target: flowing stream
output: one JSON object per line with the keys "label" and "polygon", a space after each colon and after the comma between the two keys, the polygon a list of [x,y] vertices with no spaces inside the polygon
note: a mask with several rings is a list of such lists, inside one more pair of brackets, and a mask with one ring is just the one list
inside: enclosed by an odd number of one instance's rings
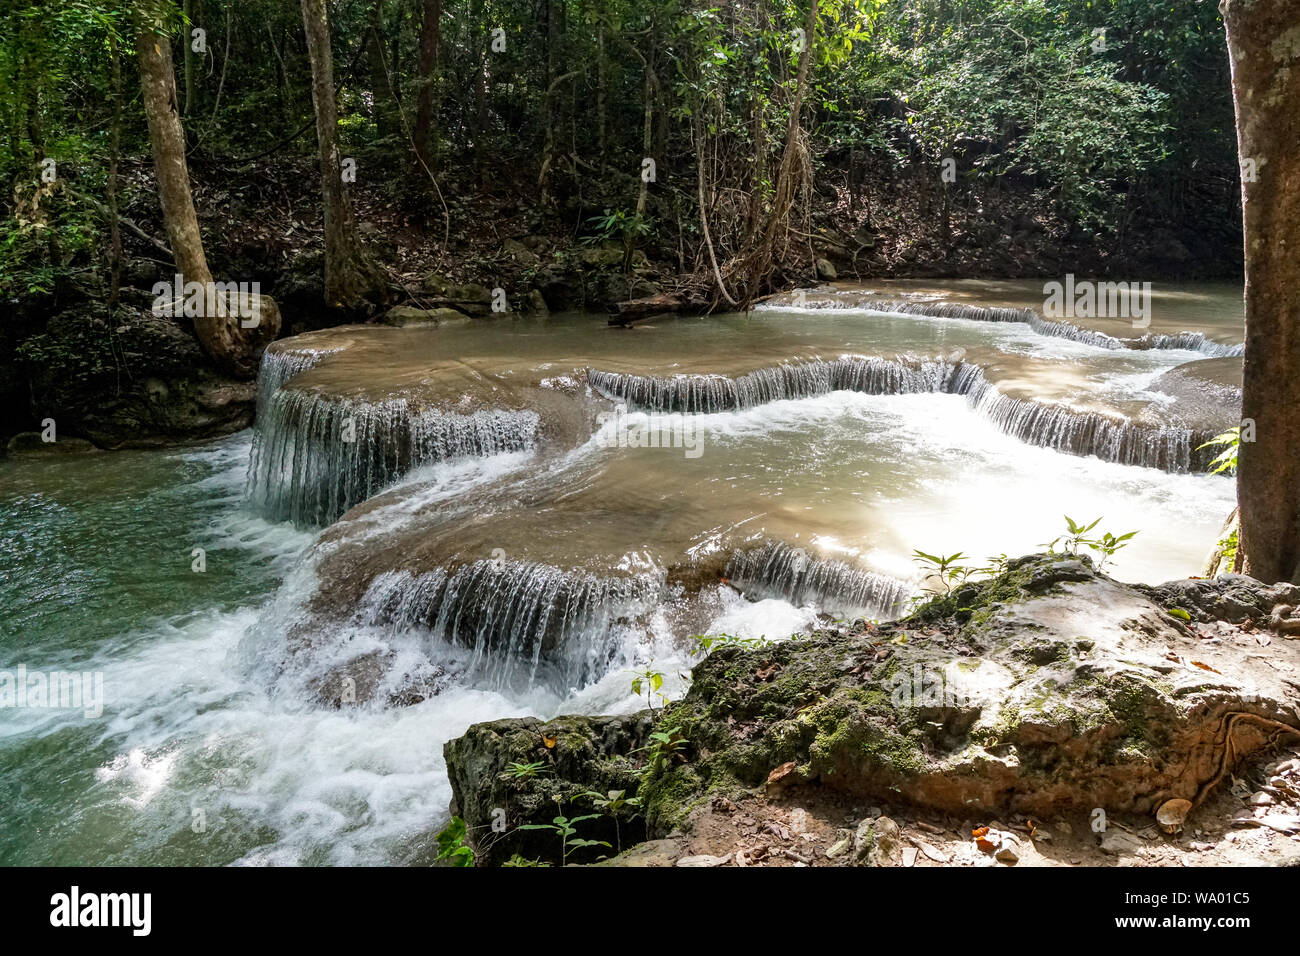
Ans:
{"label": "flowing stream", "polygon": [[1233,418],[1233,352],[1241,337],[1240,290],[1195,286],[1158,296],[1152,326],[1135,331],[1100,322],[1062,325],[1016,312],[1035,305],[1029,284],[955,282],[846,289],[796,304],[778,301],[751,315],[663,320],[634,330],[608,330],[597,316],[522,318],[427,330],[348,328],[279,343],[263,365],[257,429],[200,448],[0,461],[0,669],[101,674],[103,711],[0,706],[0,864],[428,864],[450,799],[441,746],[476,721],[534,714],[631,712],[645,705],[628,691],[633,668],[663,671],[666,695],[684,692],[695,633],[783,639],[829,617],[890,617],[904,611],[919,582],[912,550],[985,556],[1032,552],[1064,530],[1063,514],[1138,535],[1110,569],[1119,579],[1157,581],[1197,572],[1235,498],[1231,479],[1205,474],[1194,445]]}

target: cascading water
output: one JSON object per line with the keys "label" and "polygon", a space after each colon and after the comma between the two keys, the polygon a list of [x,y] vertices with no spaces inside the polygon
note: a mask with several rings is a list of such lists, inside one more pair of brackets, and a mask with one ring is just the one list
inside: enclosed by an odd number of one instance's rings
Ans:
{"label": "cascading water", "polygon": [[275,350],[269,349],[264,352],[260,365],[257,382],[257,398],[256,405],[257,421],[261,420],[275,393],[293,378],[313,368],[334,350]]}
{"label": "cascading water", "polygon": [[589,382],[596,391],[610,399],[623,401],[640,408],[659,412],[714,413],[747,409],[776,401],[820,396],[844,389],[869,394],[914,394],[942,391],[955,366],[943,361],[915,362],[863,356],[843,356],[836,360],[789,363],[762,369],[733,378],[719,375],[639,376],[599,370],[588,371]]}
{"label": "cascading water", "polygon": [[762,548],[736,552],[727,566],[726,578],[743,592],[758,597],[779,597],[798,605],[814,605],[829,614],[885,620],[893,619],[901,614],[913,590],[904,582],[835,560],[819,559],[798,548],[779,543],[769,543]]}
{"label": "cascading water", "polygon": [[[1233,357],[1244,355],[1244,344],[1225,344],[1213,341],[1200,332],[1183,332],[1172,334],[1149,333],[1137,339],[1121,339],[1106,333],[1046,318],[1033,309],[1005,307],[987,307],[951,302],[921,302],[878,299],[867,296],[841,297],[833,294],[825,297],[807,300],[801,308],[815,310],[868,311],[981,322],[1026,324],[1036,333],[1109,350],[1132,349],[1186,350],[1200,352],[1209,357]],[[789,296],[759,306],[759,310],[776,310],[789,308]]]}
{"label": "cascading water", "polygon": [[620,628],[651,609],[664,594],[664,574],[627,577],[603,577],[533,562],[483,560],[451,570],[440,568],[419,575],[406,571],[385,572],[372,581],[358,609],[355,624],[405,632],[417,629],[427,632],[432,642],[443,641],[472,651],[475,683],[496,687],[527,686],[542,679],[562,688],[579,686],[602,675],[623,642]]}
{"label": "cascading water", "polygon": [[1209,339],[1202,332],[1182,332],[1177,334],[1148,334],[1137,340],[1130,346],[1136,348],[1198,351],[1212,358],[1240,357],[1244,355],[1245,349],[1244,343],[1231,345],[1215,342]]}
{"label": "cascading water", "polygon": [[541,427],[540,416],[531,410],[485,409],[468,414],[413,409],[405,399],[373,403],[323,397],[311,391],[283,387],[269,397],[265,411],[259,415],[249,472],[247,498],[254,508],[272,520],[289,520],[301,526],[327,524],[418,466],[462,456],[485,456],[531,449],[536,443]]}
{"label": "cascading water", "polygon": [[599,370],[589,371],[589,382],[596,391],[607,398],[651,411],[711,413],[744,409],[774,401],[812,397],[842,390],[875,395],[936,392],[963,395],[971,406],[1005,432],[1027,443],[1074,455],[1092,455],[1106,461],[1178,472],[1204,468],[1210,457],[1194,448],[1210,436],[1195,435],[1191,429],[1170,425],[1149,425],[1102,413],[1006,396],[988,381],[980,366],[964,362],[890,360],[877,357],[843,356],[836,360],[795,363],[758,370],[738,377],[681,375],[669,377],[637,376]]}

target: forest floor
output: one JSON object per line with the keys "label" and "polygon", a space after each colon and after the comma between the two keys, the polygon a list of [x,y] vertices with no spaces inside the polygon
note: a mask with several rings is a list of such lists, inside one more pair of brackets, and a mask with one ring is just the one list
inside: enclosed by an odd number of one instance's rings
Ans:
{"label": "forest floor", "polygon": [[[1087,866],[1141,867],[1300,866],[1300,747],[1280,752],[1196,808],[1183,831],[1170,836],[1150,817],[1109,814],[1103,832],[1096,832],[1088,811],[1042,820],[1020,816],[956,818],[900,805],[870,806],[817,786],[796,786],[775,793],[757,792],[736,801],[720,795],[694,813],[685,832],[638,846],[610,864],[626,866],[851,866],[855,864],[854,834],[861,821],[885,816],[899,826],[896,847],[886,852],[886,865],[909,867]],[[1014,855],[999,860],[986,837],[983,849],[974,835],[984,827],[1011,837]],[[1275,802],[1264,806],[1251,805],[1254,794],[1263,794]],[[1267,782],[1281,777],[1290,793]]]}

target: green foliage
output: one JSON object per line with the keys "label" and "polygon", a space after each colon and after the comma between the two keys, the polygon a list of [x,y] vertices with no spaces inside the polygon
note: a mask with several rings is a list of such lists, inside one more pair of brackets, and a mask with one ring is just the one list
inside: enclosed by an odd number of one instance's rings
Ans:
{"label": "green foliage", "polygon": [[961,562],[967,556],[961,551],[948,556],[928,554],[919,550],[914,550],[913,561],[923,569],[927,579],[937,579],[939,585],[926,588],[927,593],[937,596],[951,594],[954,587],[963,583],[977,570]]}
{"label": "green foliage", "polygon": [[472,849],[467,843],[467,829],[464,820],[459,817],[453,817],[446,827],[436,836],[439,851],[437,859],[450,861],[452,865],[460,867],[471,867],[474,862],[474,854]]}
{"label": "green foliage", "polygon": [[653,712],[655,705],[656,697],[661,704],[667,703],[668,698],[659,692],[664,680],[664,676],[662,672],[650,669],[640,672],[636,672],[630,686],[632,694],[639,697],[644,694],[649,709]]}
{"label": "green foliage", "polygon": [[1241,426],[1236,426],[1198,446],[1197,451],[1207,448],[1224,446],[1224,450],[1217,455],[1210,463],[1211,467],[1210,474],[1219,474],[1225,472],[1235,475],[1238,465],[1238,458],[1241,441]]}
{"label": "green foliage", "polygon": [[599,846],[610,847],[608,842],[574,838],[577,832],[575,825],[584,821],[598,818],[598,813],[568,818],[561,815],[556,816],[551,824],[532,824],[520,825],[519,830],[550,830],[557,834],[561,842],[560,866],[566,865],[568,856],[571,851],[582,848]]}
{"label": "green foliage", "polygon": [[626,790],[610,790],[603,794],[596,791],[588,791],[575,795],[572,799],[588,799],[596,808],[605,812],[613,819],[616,833],[616,850],[621,853],[621,830],[619,824],[619,814],[623,811],[640,807],[642,801],[640,797],[626,797]]}
{"label": "green foliage", "polygon": [[1103,569],[1106,563],[1139,532],[1134,531],[1117,536],[1105,531],[1099,538],[1089,538],[1088,534],[1099,524],[1101,517],[1086,525],[1065,516],[1067,531],[1045,545],[1050,553],[1057,554],[1057,545],[1061,546],[1061,553],[1068,555],[1077,555],[1082,546],[1099,553],[1100,557],[1097,567],[1099,571]]}
{"label": "green foliage", "polygon": [[507,771],[516,779],[522,779],[531,778],[546,770],[547,766],[545,762],[536,762],[530,763],[512,762],[507,765]]}
{"label": "green foliage", "polygon": [[733,645],[749,650],[766,648],[775,642],[763,636],[755,638],[746,638],[725,634],[717,635],[695,635],[688,638],[694,645],[691,651],[692,655],[705,656],[716,647]]}
{"label": "green foliage", "polygon": [[643,769],[657,774],[675,762],[684,762],[686,758],[684,751],[689,742],[681,735],[681,726],[676,726],[664,731],[658,731],[650,734],[650,743],[631,752],[647,753],[647,763]]}

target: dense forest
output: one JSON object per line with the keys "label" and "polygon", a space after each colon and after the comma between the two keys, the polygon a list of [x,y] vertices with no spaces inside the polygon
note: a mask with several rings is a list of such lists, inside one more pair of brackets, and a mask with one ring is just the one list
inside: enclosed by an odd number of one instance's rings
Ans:
{"label": "dense forest", "polygon": [[[6,0],[0,13],[0,72],[5,78],[0,174],[5,183],[2,293],[24,319],[83,297],[114,299],[110,286],[151,284],[153,260],[166,259],[139,77],[148,65],[136,46],[147,35],[174,73],[175,99],[207,260],[219,276],[257,281],[297,306],[290,275],[311,282],[325,218],[377,268],[331,292],[329,306],[362,311],[397,295],[402,276],[437,267],[493,280],[519,299],[539,287],[552,307],[591,306],[663,287],[729,306],[812,277],[815,258],[852,275],[1031,275],[1072,270],[1202,277],[1239,275],[1239,188],[1228,65],[1217,4],[1137,0],[822,0],[818,4],[762,3],[397,0],[332,4],[315,77],[303,16],[325,15],[287,2],[87,3],[43,4]],[[535,254],[586,240],[613,240],[656,266],[664,278],[578,286]],[[351,163],[325,204],[310,186],[316,151],[312,89],[332,76],[339,157]]]}

